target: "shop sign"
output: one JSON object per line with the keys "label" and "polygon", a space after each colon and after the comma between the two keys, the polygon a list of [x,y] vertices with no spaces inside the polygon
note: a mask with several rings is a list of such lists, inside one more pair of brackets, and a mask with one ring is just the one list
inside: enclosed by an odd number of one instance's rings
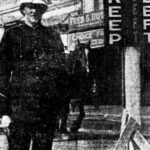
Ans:
{"label": "shop sign", "polygon": [[98,29],[96,30],[92,30],[83,32],[71,33],[73,34],[68,34],[68,49],[70,50],[74,50],[75,48],[75,44],[78,39],[81,40],[79,41],[84,43],[88,42],[90,39],[91,44],[91,48],[96,48],[105,46],[104,45],[104,29]]}
{"label": "shop sign", "polygon": [[105,8],[105,32],[106,40],[106,44],[110,44],[110,45],[118,43],[120,43],[122,39],[122,14],[121,12],[122,8],[122,4],[121,0],[104,0]]}
{"label": "shop sign", "polygon": [[150,43],[150,0],[143,0],[143,33],[147,43]]}
{"label": "shop sign", "polygon": [[[142,13],[141,10],[141,0],[130,0],[132,1],[124,0],[106,0],[105,3],[105,34],[107,43],[105,43],[110,45],[117,44],[124,44],[127,46],[131,46],[139,44],[139,43],[141,36],[141,31],[142,27],[141,18]],[[148,0],[144,0],[142,1],[146,1]]]}
{"label": "shop sign", "polygon": [[124,12],[126,13],[122,13],[123,22],[122,29],[123,27],[124,44],[127,46],[134,46],[139,45],[139,44],[141,40],[142,34],[141,30],[142,32],[142,24],[141,19],[142,21],[141,14],[142,16],[141,5],[141,0],[134,0],[130,1],[124,1],[122,5],[126,7],[123,7],[123,12]]}
{"label": "shop sign", "polygon": [[76,30],[84,28],[87,28],[93,26],[95,27],[96,26],[102,27],[104,24],[104,13],[102,9],[101,11],[97,12],[87,13],[79,16],[71,17],[69,19],[69,29],[72,30]]}

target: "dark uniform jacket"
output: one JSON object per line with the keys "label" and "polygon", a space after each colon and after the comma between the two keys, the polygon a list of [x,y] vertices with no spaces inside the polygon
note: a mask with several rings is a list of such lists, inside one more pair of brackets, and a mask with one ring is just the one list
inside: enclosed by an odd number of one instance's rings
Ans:
{"label": "dark uniform jacket", "polygon": [[50,27],[45,27],[40,24],[34,29],[28,26],[24,23],[20,23],[20,24],[6,30],[6,31],[2,40],[0,50],[0,93],[5,94],[7,98],[1,97],[1,114],[6,114],[11,113],[13,118],[20,118],[32,120],[42,117],[42,115],[49,114],[58,110],[59,108],[59,103],[62,97],[66,95],[67,91],[67,74],[65,68],[65,55],[61,52],[63,52],[63,45],[60,37],[58,33]]}

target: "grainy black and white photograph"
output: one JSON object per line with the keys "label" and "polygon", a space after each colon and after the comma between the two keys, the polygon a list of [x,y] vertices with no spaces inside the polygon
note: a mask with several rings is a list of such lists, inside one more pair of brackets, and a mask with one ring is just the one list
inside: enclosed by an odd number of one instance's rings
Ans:
{"label": "grainy black and white photograph", "polygon": [[0,0],[0,150],[150,150],[150,0]]}

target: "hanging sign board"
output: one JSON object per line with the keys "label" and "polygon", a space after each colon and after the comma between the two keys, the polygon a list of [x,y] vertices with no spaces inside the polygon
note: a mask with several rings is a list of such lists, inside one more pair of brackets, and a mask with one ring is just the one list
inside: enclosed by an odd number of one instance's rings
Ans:
{"label": "hanging sign board", "polygon": [[141,4],[141,0],[134,0],[130,1],[123,1],[123,7],[124,5],[122,15],[123,21],[122,28],[123,30],[124,42],[126,46],[132,46],[136,45],[135,46],[140,44],[141,39],[142,35],[142,24],[141,19],[142,21],[141,14],[142,16]]}
{"label": "hanging sign board", "polygon": [[144,0],[142,1],[143,3],[142,7],[143,13],[143,31],[145,42],[146,43],[150,43],[150,0]]}
{"label": "hanging sign board", "polygon": [[96,26],[100,27],[104,26],[104,11],[103,10],[96,12],[88,13],[81,15],[73,17],[70,17],[69,20],[69,29],[72,30],[76,30],[83,29],[91,27],[95,26],[93,27],[97,27]]}
{"label": "hanging sign board", "polygon": [[120,0],[106,0],[104,1],[105,13],[105,32],[106,44],[110,44],[110,45],[114,44],[119,43],[122,41],[122,11],[121,13],[122,7],[122,1]]}
{"label": "hanging sign board", "polygon": [[70,50],[74,50],[75,48],[75,43],[79,38],[80,42],[84,42],[85,43],[89,41],[90,39],[91,43],[91,48],[96,48],[105,46],[104,45],[104,29],[98,29],[96,30],[92,30],[83,32],[79,32],[70,34],[68,34],[68,49]]}
{"label": "hanging sign board", "polygon": [[105,28],[106,44],[111,45],[116,44],[120,44],[120,45],[124,44],[127,46],[132,46],[138,44],[139,44],[140,39],[141,35],[142,24],[140,21],[140,12],[142,15],[141,7],[140,9],[141,5],[140,0],[130,0],[132,1],[124,0],[106,0],[104,1],[105,7]]}

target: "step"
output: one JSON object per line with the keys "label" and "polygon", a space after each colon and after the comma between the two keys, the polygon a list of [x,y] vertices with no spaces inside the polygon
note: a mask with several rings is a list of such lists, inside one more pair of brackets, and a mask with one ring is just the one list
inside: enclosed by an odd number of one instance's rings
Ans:
{"label": "step", "polygon": [[[108,105],[100,105],[99,108],[98,112],[99,112],[103,114],[109,114],[120,115],[121,116],[122,115],[123,107],[122,106]],[[150,116],[150,106],[141,106],[141,115],[144,116]],[[86,112],[96,112],[97,111],[94,106],[90,105],[85,105],[84,108]]]}
{"label": "step", "polygon": [[53,150],[114,150],[115,146],[117,142],[117,140],[113,140],[109,139],[111,140],[100,138],[102,139],[85,140],[69,141],[66,142],[66,141],[53,142]]}
{"label": "step", "polygon": [[[92,118],[95,119],[108,119],[113,121],[113,120],[117,121],[121,121],[121,115],[113,114],[103,114],[100,112],[92,112],[88,113],[90,112],[85,112],[85,117],[83,118],[88,119]],[[72,119],[76,118],[79,114],[79,112],[73,112],[75,113],[71,113],[68,115],[68,119]]]}
{"label": "step", "polygon": [[114,140],[119,138],[119,136],[120,132],[118,130],[112,131],[114,130],[102,130],[90,129],[90,130],[88,129],[80,128],[79,131],[74,133],[75,132],[68,132],[68,139],[63,139],[63,138],[62,134],[56,132],[55,135],[54,141],[66,141],[70,140],[68,141],[73,140],[71,141],[78,140],[90,140],[102,138],[107,139],[114,139]]}
{"label": "step", "polygon": [[106,130],[102,130],[88,129],[81,128],[78,133],[69,133],[68,139],[66,140],[63,139],[61,135],[62,134],[56,134],[56,135],[53,141],[53,150],[101,150],[113,150],[119,138],[119,131]]}

